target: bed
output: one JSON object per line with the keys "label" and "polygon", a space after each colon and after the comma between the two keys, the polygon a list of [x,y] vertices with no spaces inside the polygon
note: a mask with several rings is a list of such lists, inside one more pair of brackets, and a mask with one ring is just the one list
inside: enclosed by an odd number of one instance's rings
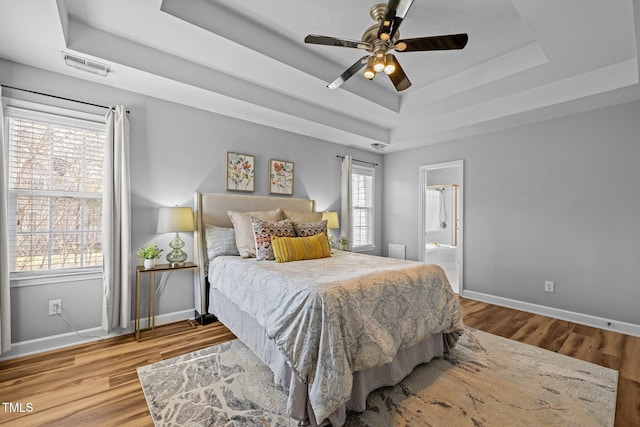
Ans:
{"label": "bed", "polygon": [[361,411],[366,410],[366,398],[372,390],[399,382],[417,366],[443,354],[455,344],[463,329],[459,303],[440,267],[416,262],[337,251],[328,257],[280,263],[218,253],[210,257],[215,242],[207,242],[206,235],[214,226],[228,234],[233,224],[227,212],[268,211],[282,209],[302,214],[315,212],[314,200],[277,197],[197,193],[195,197],[196,230],[195,239],[195,257],[199,267],[195,282],[198,307],[203,316],[214,315],[224,324],[273,371],[275,382],[289,390],[288,415],[306,425],[343,425],[348,410]]}

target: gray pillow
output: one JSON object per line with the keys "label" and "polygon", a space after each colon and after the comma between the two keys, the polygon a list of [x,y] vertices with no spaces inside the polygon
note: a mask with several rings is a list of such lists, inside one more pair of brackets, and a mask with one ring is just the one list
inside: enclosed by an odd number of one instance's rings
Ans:
{"label": "gray pillow", "polygon": [[205,224],[205,235],[207,246],[208,257],[209,262],[218,256],[223,256],[230,255],[239,256],[240,254],[236,244],[236,237],[234,227],[222,227]]}

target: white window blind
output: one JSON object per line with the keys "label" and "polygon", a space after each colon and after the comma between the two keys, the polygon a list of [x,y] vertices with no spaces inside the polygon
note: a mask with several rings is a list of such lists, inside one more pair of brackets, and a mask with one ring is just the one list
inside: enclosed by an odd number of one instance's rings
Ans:
{"label": "white window blind", "polygon": [[352,233],[351,240],[353,249],[362,248],[374,246],[374,196],[375,192],[374,179],[374,168],[353,165],[352,170]]}
{"label": "white window blind", "polygon": [[100,267],[102,263],[101,234],[103,162],[105,138],[105,127],[104,123],[13,107],[7,107],[6,139],[9,145],[9,195],[10,203],[9,222],[10,256],[13,272],[35,272],[60,271],[90,267]]}

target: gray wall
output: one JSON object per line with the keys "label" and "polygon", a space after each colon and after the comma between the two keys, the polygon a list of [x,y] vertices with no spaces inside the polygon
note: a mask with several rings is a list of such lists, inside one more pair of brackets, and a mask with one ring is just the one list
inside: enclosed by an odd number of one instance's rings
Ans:
{"label": "gray wall", "polygon": [[[464,289],[494,296],[640,325],[640,282],[636,269],[640,256],[640,167],[640,103],[635,102],[419,149],[385,155],[384,208],[383,215],[384,245],[388,242],[407,244],[407,258],[418,259],[418,168],[422,165],[464,159]],[[544,280],[555,281],[556,293],[544,293]]]}
{"label": "gray wall", "polygon": [[[267,195],[267,163],[271,157],[295,162],[294,196],[315,198],[319,210],[339,210],[340,162],[335,156],[350,154],[357,158],[382,164],[377,167],[377,254],[390,243],[407,244],[407,258],[418,259],[418,166],[460,159],[465,159],[464,205],[465,209],[465,289],[477,292],[640,325],[640,312],[636,307],[640,297],[640,283],[632,268],[640,258],[640,192],[636,189],[640,179],[640,120],[640,103],[632,103],[415,150],[382,156],[242,121],[6,61],[0,60],[0,83],[106,105],[125,104],[131,112],[132,210],[133,231],[131,250],[152,241],[165,248],[171,236],[157,236],[155,231],[158,206],[191,205],[194,191],[224,192],[224,160],[227,149],[256,155],[256,194]],[[96,280],[12,288],[12,325],[14,342],[50,336],[70,331],[61,320],[47,315],[49,299],[63,298],[64,314],[78,330],[100,326],[101,284]],[[183,271],[170,276],[159,299],[158,314],[193,309],[192,273]],[[53,104],[52,99],[6,91],[4,95]],[[544,280],[556,281],[556,294],[543,292]],[[189,233],[182,233],[188,248],[193,241]]]}
{"label": "gray wall", "polygon": [[[339,210],[341,161],[336,156],[349,154],[359,159],[379,163],[377,168],[378,184],[383,180],[382,155],[348,148],[344,146],[242,121],[173,103],[41,70],[0,59],[0,83],[103,105],[123,104],[130,110],[131,134],[132,250],[148,243],[156,243],[167,250],[171,235],[156,235],[157,207],[178,205],[193,206],[193,192],[225,192],[225,151],[236,151],[254,155],[256,162],[255,195],[268,195],[268,163],[271,158],[292,161],[295,168],[294,197],[308,197],[316,200],[318,210]],[[69,332],[68,327],[58,318],[48,316],[48,300],[62,298],[65,317],[78,329],[98,328],[101,317],[101,280],[86,282],[47,283],[42,285],[12,288],[12,342],[18,342]],[[156,311],[159,315],[194,309],[192,272],[174,272],[161,289]],[[5,90],[3,95],[55,105],[62,104],[47,97],[35,97],[22,92]],[[377,231],[379,249],[382,238],[382,207],[379,203]],[[193,239],[191,233],[181,233],[184,240],[191,260]],[[84,108],[73,103],[62,103],[72,109]],[[382,200],[381,185],[377,189],[378,200]],[[97,109],[101,115],[106,111]]]}

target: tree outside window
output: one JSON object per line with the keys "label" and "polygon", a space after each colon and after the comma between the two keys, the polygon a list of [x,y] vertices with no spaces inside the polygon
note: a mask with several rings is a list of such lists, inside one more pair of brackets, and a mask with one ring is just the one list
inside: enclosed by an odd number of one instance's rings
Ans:
{"label": "tree outside window", "polygon": [[100,267],[102,263],[101,229],[103,162],[105,138],[104,126],[93,122],[14,108],[7,108],[8,124],[7,128],[9,148],[10,246],[13,272],[31,272],[56,271],[89,267]]}

